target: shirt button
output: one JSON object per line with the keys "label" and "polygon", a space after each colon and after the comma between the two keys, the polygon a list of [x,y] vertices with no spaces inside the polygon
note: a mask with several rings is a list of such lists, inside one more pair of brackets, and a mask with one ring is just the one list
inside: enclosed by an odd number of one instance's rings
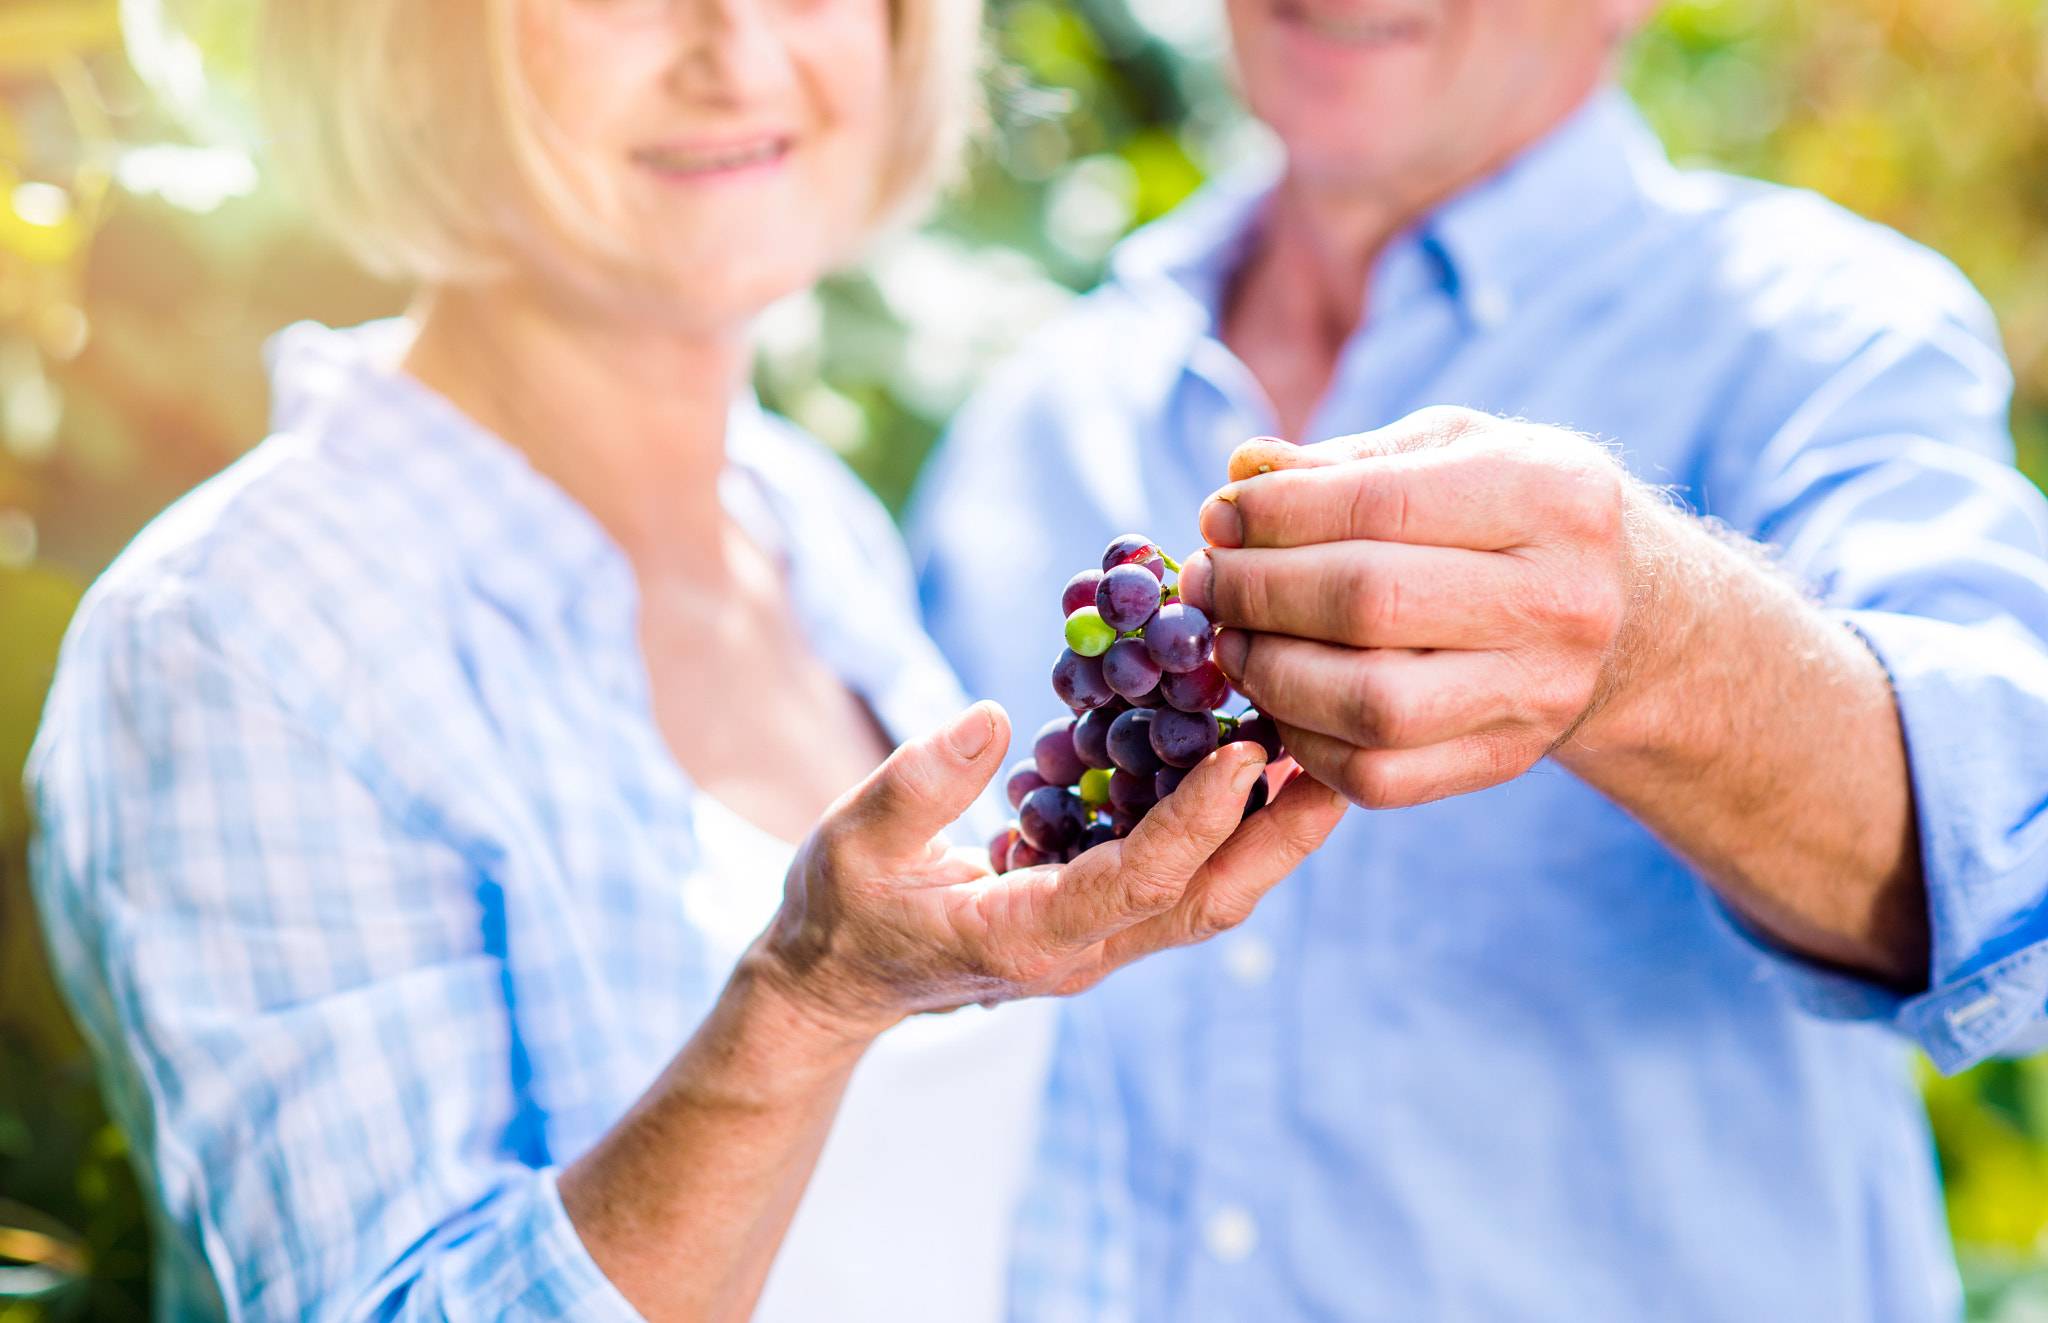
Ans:
{"label": "shirt button", "polygon": [[1472,290],[1469,301],[1469,312],[1474,322],[1483,329],[1493,329],[1505,323],[1513,313],[1513,300],[1509,292],[1502,286],[1489,284],[1476,287]]}
{"label": "shirt button", "polygon": [[1272,947],[1264,938],[1246,935],[1235,939],[1226,946],[1223,955],[1225,970],[1241,987],[1252,988],[1263,984],[1271,974],[1276,960]]}
{"label": "shirt button", "polygon": [[1259,1236],[1257,1224],[1247,1210],[1234,1206],[1225,1206],[1212,1213],[1205,1226],[1203,1235],[1205,1246],[1213,1257],[1221,1263],[1233,1265],[1247,1260],[1257,1248]]}

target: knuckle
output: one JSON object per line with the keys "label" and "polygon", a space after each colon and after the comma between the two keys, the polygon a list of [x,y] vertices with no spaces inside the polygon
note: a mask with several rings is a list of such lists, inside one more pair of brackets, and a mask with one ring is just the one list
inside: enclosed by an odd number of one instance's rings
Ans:
{"label": "knuckle", "polygon": [[1343,642],[1362,647],[1373,646],[1377,641],[1397,636],[1407,608],[1397,576],[1380,572],[1366,555],[1349,555],[1333,566],[1324,590],[1335,606],[1331,613],[1344,632]]}
{"label": "knuckle", "polygon": [[1407,500],[1405,487],[1399,482],[1389,481],[1385,471],[1368,465],[1346,470],[1349,483],[1346,528],[1355,537],[1387,537],[1391,531],[1395,541],[1406,520]]}
{"label": "knuckle", "polygon": [[1156,914],[1169,908],[1179,900],[1183,892],[1182,886],[1172,880],[1155,873],[1141,871],[1126,877],[1124,892],[1126,906],[1131,912],[1142,915]]}
{"label": "knuckle", "polygon": [[1188,933],[1193,942],[1205,941],[1241,925],[1249,915],[1249,909],[1235,900],[1210,897],[1195,907],[1188,926]]}
{"label": "knuckle", "polygon": [[1402,806],[1402,787],[1389,759],[1377,756],[1371,751],[1360,751],[1349,758],[1343,781],[1346,794],[1357,804],[1367,809],[1376,810]]}
{"label": "knuckle", "polygon": [[1349,742],[1367,748],[1383,748],[1396,743],[1405,736],[1409,721],[1386,680],[1368,667],[1359,677],[1347,696],[1347,701],[1341,716]]}
{"label": "knuckle", "polygon": [[1547,467],[1543,496],[1554,515],[1583,539],[1604,543],[1618,539],[1625,525],[1625,488],[1620,469],[1611,459],[1588,443],[1555,458]]}
{"label": "knuckle", "polygon": [[1578,717],[1593,700],[1595,685],[1594,677],[1565,668],[1555,668],[1529,688],[1527,695],[1529,701],[1528,710],[1522,714],[1522,725],[1552,732],[1560,730]]}
{"label": "knuckle", "polygon": [[[1484,432],[1500,420],[1463,407],[1450,405],[1432,405],[1424,408],[1411,415],[1412,433],[1422,445],[1439,445],[1451,442],[1476,432]],[[1403,448],[1421,448],[1416,445]]]}
{"label": "knuckle", "polygon": [[829,873],[835,873],[844,867],[849,858],[862,848],[862,835],[858,819],[852,813],[833,813],[819,824],[814,833],[815,855],[819,867]]}

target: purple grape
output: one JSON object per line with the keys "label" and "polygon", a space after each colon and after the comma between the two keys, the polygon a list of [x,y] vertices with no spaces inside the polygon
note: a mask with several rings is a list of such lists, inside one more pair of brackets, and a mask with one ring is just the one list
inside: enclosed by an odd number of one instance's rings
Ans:
{"label": "purple grape", "polygon": [[1034,743],[1034,759],[1037,772],[1050,787],[1070,787],[1077,784],[1086,768],[1075,752],[1072,737],[1073,719],[1054,719],[1039,730]]}
{"label": "purple grape", "polygon": [[1144,812],[1133,812],[1112,807],[1110,822],[1117,839],[1128,837],[1144,816]]}
{"label": "purple grape", "polygon": [[1269,762],[1276,760],[1284,753],[1280,733],[1272,719],[1261,714],[1254,712],[1238,721],[1234,731],[1225,739],[1225,743],[1252,741],[1261,745]]}
{"label": "purple grape", "polygon": [[1153,749],[1166,764],[1178,767],[1193,767],[1218,747],[1220,733],[1217,718],[1209,712],[1189,713],[1172,708],[1155,713],[1149,733]]}
{"label": "purple grape", "polygon": [[1109,791],[1112,810],[1131,814],[1141,818],[1158,801],[1152,777],[1119,771],[1111,775]]}
{"label": "purple grape", "polygon": [[1019,828],[1025,841],[1050,857],[1056,857],[1079,839],[1086,825],[1088,814],[1078,797],[1059,787],[1047,786],[1031,792],[1020,809]]}
{"label": "purple grape", "polygon": [[1175,602],[1162,607],[1146,626],[1145,642],[1148,653],[1163,671],[1178,673],[1193,671],[1212,658],[1215,631],[1202,611],[1185,603]]}
{"label": "purple grape", "polygon": [[1101,658],[1101,673],[1106,685],[1112,693],[1127,700],[1142,698],[1160,687],[1162,672],[1152,661],[1142,641],[1134,638],[1124,638],[1111,645]]}
{"label": "purple grape", "polygon": [[1079,846],[1082,852],[1117,839],[1117,834],[1111,822],[1097,820],[1086,829]]}
{"label": "purple grape", "polygon": [[1143,627],[1161,605],[1160,581],[1140,565],[1120,565],[1104,573],[1098,586],[1094,604],[1103,620],[1120,633],[1129,633]]}
{"label": "purple grape", "polygon": [[1106,744],[1111,760],[1118,769],[1148,781],[1164,764],[1152,747],[1151,726],[1156,714],[1149,710],[1135,709],[1118,716],[1112,724]]}
{"label": "purple grape", "polygon": [[1163,800],[1177,789],[1188,774],[1188,769],[1169,766],[1155,774],[1155,793],[1159,799]]}
{"label": "purple grape", "polygon": [[1161,690],[1157,687],[1134,699],[1126,700],[1130,707],[1140,708],[1150,710],[1157,710],[1168,706]]}
{"label": "purple grape", "polygon": [[1073,735],[1075,753],[1086,766],[1093,769],[1106,770],[1114,767],[1107,751],[1107,740],[1109,729],[1122,710],[1114,706],[1105,706],[1086,713],[1075,724]]}
{"label": "purple grape", "polygon": [[1023,800],[1029,793],[1050,783],[1038,773],[1036,762],[1028,760],[1017,763],[1010,769],[1006,788],[1009,801],[1013,810],[1020,808]]}
{"label": "purple grape", "polygon": [[1116,695],[1104,676],[1103,661],[1099,658],[1085,657],[1068,648],[1063,651],[1052,671],[1052,687],[1062,702],[1075,711],[1090,711],[1104,706]]}
{"label": "purple grape", "polygon": [[[1150,539],[1138,534],[1125,534],[1111,542],[1103,555],[1101,564],[1104,574],[1118,566],[1128,564],[1143,564],[1161,559],[1161,551]],[[1160,568],[1163,574],[1163,561]]]}
{"label": "purple grape", "polygon": [[1012,848],[1009,855],[1009,871],[1037,866],[1054,862],[1054,856],[1035,848],[1021,837]]}
{"label": "purple grape", "polygon": [[1011,851],[1021,838],[1018,828],[1014,824],[1006,827],[991,840],[988,847],[992,868],[998,874],[1004,873],[1010,870],[1009,860]]}
{"label": "purple grape", "polygon": [[1101,571],[1087,570],[1074,576],[1068,583],[1063,591],[1061,615],[1063,619],[1082,607],[1094,604],[1096,597],[1096,587],[1103,576]]}
{"label": "purple grape", "polygon": [[1185,712],[1206,712],[1223,706],[1228,700],[1231,691],[1228,679],[1212,659],[1189,671],[1180,673],[1162,672],[1160,694],[1170,706]]}

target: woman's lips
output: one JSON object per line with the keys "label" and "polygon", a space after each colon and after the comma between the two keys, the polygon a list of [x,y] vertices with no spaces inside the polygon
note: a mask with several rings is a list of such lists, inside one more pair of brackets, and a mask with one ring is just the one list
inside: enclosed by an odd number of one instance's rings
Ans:
{"label": "woman's lips", "polygon": [[698,177],[734,173],[775,163],[788,154],[792,146],[791,139],[783,136],[770,136],[740,141],[714,144],[670,144],[639,149],[632,154],[636,163],[657,173],[673,177]]}

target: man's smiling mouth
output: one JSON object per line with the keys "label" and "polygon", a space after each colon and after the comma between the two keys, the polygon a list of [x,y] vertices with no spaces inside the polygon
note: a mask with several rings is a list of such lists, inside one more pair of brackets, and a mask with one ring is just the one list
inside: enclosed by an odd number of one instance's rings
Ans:
{"label": "man's smiling mouth", "polygon": [[1339,44],[1364,46],[1389,44],[1413,39],[1421,34],[1424,24],[1418,16],[1404,14],[1338,14],[1297,0],[1282,0],[1277,7],[1278,18],[1297,25],[1314,37]]}

